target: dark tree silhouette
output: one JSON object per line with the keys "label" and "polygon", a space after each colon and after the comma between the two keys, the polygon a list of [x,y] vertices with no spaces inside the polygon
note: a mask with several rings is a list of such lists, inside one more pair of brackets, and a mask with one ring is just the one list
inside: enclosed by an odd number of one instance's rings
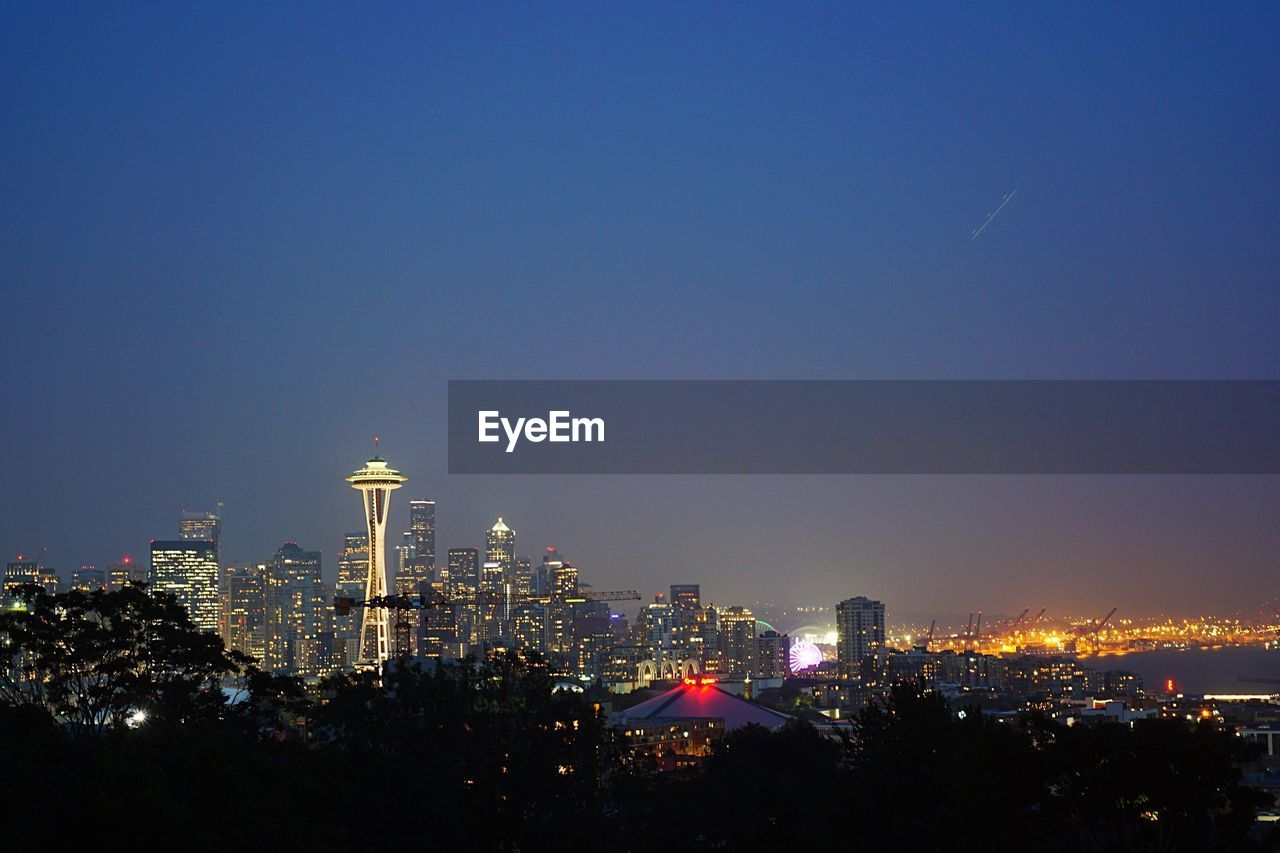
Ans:
{"label": "dark tree silhouette", "polygon": [[227,651],[219,637],[196,630],[185,609],[171,596],[152,593],[140,585],[129,585],[118,591],[74,591],[50,596],[34,586],[22,589],[20,606],[0,612],[0,700],[12,705],[27,705],[42,708],[77,735],[100,734],[109,727],[123,727],[134,714],[143,714],[151,725],[176,724],[221,715],[227,700],[220,687],[227,676],[243,671],[250,661],[239,653]]}
{"label": "dark tree silhouette", "polygon": [[[751,726],[725,736],[700,769],[654,774],[652,762],[628,758],[600,710],[575,691],[558,691],[541,658],[512,654],[422,668],[400,660],[380,679],[371,672],[337,676],[310,693],[298,679],[264,672],[193,627],[175,601],[134,588],[112,593],[27,594],[25,608],[0,614],[0,799],[11,817],[4,838],[13,849],[43,849],[62,843],[204,850],[592,851],[845,849],[1079,851],[1270,850],[1278,839],[1259,833],[1253,817],[1270,796],[1242,785],[1238,768],[1255,748],[1228,733],[1175,720],[1066,725],[1038,716],[999,722],[971,709],[962,716],[936,695],[903,686],[857,716],[852,735],[833,739],[799,720],[773,733]],[[148,712],[146,724],[131,728],[124,722],[139,708]]]}

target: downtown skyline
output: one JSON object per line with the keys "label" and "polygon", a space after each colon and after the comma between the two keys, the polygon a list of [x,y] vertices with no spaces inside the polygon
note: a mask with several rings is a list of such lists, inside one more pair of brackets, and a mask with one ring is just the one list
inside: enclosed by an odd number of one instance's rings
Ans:
{"label": "downtown skyline", "polygon": [[[646,600],[674,583],[699,582],[720,602],[794,608],[832,602],[862,590],[888,600],[895,619],[962,616],[967,611],[984,610],[991,616],[1015,614],[1025,606],[1051,606],[1052,617],[1087,615],[1117,603],[1126,616],[1250,616],[1273,595],[1227,573],[1211,587],[1201,569],[1209,555],[1194,549],[1177,561],[1169,582],[1180,581],[1199,604],[1181,609],[1169,604],[1171,588],[1148,588],[1145,575],[1109,576],[1109,565],[1134,565],[1148,572],[1160,570],[1140,544],[1165,542],[1182,521],[1148,530],[1134,530],[1112,550],[1111,543],[1070,544],[1066,555],[1051,547],[1106,521],[1063,496],[1064,487],[1082,479],[1106,495],[1133,499],[1151,495],[1152,480],[1166,484],[1159,498],[1163,514],[1197,513],[1201,525],[1212,519],[1221,531],[1239,530],[1240,520],[1227,518],[1202,487],[1204,481],[1225,481],[1237,488],[1270,488],[1271,477],[904,477],[900,478],[634,477],[655,500],[667,499],[672,531],[693,546],[672,559],[650,558],[635,530],[623,524],[598,526],[581,521],[609,514],[584,496],[580,515],[553,519],[517,487],[519,498],[488,502],[482,494],[474,498],[467,519],[459,519],[452,501],[437,499],[407,467],[408,483],[392,504],[386,539],[389,582],[395,580],[395,545],[409,529],[409,501],[426,498],[436,502],[437,564],[448,547],[485,547],[484,536],[498,515],[508,519],[518,532],[517,555],[538,555],[546,546],[558,547],[585,570],[585,579],[597,588],[636,588]],[[924,480],[930,491],[953,496],[952,513],[964,519],[963,497],[984,484],[1010,512],[1027,512],[1026,498],[1037,513],[1047,500],[1061,508],[1062,539],[1031,539],[1024,536],[1000,543],[983,542],[982,530],[950,528],[948,534],[973,552],[955,554],[947,565],[966,568],[993,551],[1017,554],[1019,559],[999,567],[1005,586],[993,595],[965,580],[963,569],[934,573],[932,556],[910,570],[907,556],[930,552],[908,536],[892,542],[874,531],[851,547],[873,555],[860,565],[841,565],[827,538],[807,542],[799,532],[783,539],[745,527],[739,532],[759,547],[758,561],[743,563],[745,578],[734,579],[712,555],[724,542],[678,515],[704,498],[697,491],[711,488],[700,480],[741,479],[781,501],[800,491],[845,480],[880,480],[881,503],[859,501],[870,520],[901,522],[905,502],[918,502]],[[334,582],[343,535],[362,529],[358,508],[352,509],[348,487],[339,476],[327,489],[338,496],[334,522],[304,525],[310,532],[296,533],[294,528],[271,530],[270,518],[242,519],[222,501],[222,565],[258,563],[290,540],[323,553],[324,579]],[[177,536],[177,510],[117,553],[89,548],[82,560],[64,560],[69,548],[55,542],[14,550],[56,569],[66,578],[83,564],[103,568],[126,553],[145,564],[148,542]],[[1182,531],[1172,538],[1186,546],[1230,549],[1202,526]],[[784,567],[799,546],[815,556],[805,573],[791,574],[769,566]],[[1080,580],[1070,560],[1091,557],[1087,566],[1108,579],[1101,586]],[[561,477],[578,481],[587,497],[598,477]],[[315,504],[330,510],[332,494],[317,491]],[[756,489],[747,488],[736,505],[750,504]],[[937,591],[933,595],[913,588],[924,579]],[[1258,518],[1265,518],[1274,504],[1259,503]],[[1250,531],[1253,545],[1268,531]],[[309,514],[305,506],[280,518]],[[1028,564],[1050,567],[1045,572],[1028,571]],[[1224,605],[1210,606],[1215,591]],[[546,478],[524,478],[532,487]],[[188,504],[185,511],[202,511],[204,507]]]}
{"label": "downtown skyline", "polygon": [[[465,378],[1276,378],[1280,195],[1272,164],[1280,139],[1277,9],[1261,3],[1214,9],[1127,8],[872,10],[843,5],[782,9],[748,5],[575,10],[388,9],[368,14],[291,10],[14,8],[0,32],[1,106],[14,128],[4,141],[0,241],[7,323],[0,340],[0,379],[11,414],[0,421],[0,546],[9,558],[41,551],[62,572],[144,553],[150,538],[169,538],[176,511],[224,504],[226,561],[261,561],[288,538],[322,551],[331,580],[342,535],[361,527],[340,474],[382,434],[387,454],[412,478],[402,496],[439,502],[439,548],[475,545],[498,514],[519,530],[526,550],[557,544],[601,587],[658,591],[694,576],[729,600],[809,604],[871,594],[900,612],[1012,612],[1040,602],[1075,612],[1250,614],[1271,592],[1280,545],[1280,481],[1266,477],[452,477],[446,470],[446,381]],[[369,371],[357,339],[367,323],[382,329],[377,371]],[[407,501],[395,502],[388,540],[407,528]]]}

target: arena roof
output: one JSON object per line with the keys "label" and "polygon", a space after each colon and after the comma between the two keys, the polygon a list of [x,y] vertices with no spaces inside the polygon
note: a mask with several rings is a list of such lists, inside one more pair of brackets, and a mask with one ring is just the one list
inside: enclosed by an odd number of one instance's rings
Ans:
{"label": "arena roof", "polygon": [[695,677],[668,691],[615,714],[615,718],[620,721],[672,718],[716,718],[724,720],[726,732],[752,724],[760,725],[772,730],[780,728],[794,718],[745,700],[721,689],[711,679]]}

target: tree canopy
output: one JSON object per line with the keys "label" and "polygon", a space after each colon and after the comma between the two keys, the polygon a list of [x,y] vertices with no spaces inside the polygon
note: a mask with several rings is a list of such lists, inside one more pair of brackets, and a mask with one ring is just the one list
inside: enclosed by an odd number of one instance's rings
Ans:
{"label": "tree canopy", "polygon": [[0,794],[10,818],[5,839],[18,850],[74,840],[210,850],[410,850],[437,851],[644,850],[751,851],[765,849],[972,849],[1193,851],[1276,849],[1277,837],[1260,832],[1253,816],[1271,797],[1241,783],[1240,763],[1255,756],[1252,745],[1211,725],[1159,719],[1069,726],[1040,716],[999,722],[976,712],[959,716],[935,695],[905,685],[858,716],[851,734],[833,739],[802,720],[774,732],[751,726],[726,735],[699,768],[659,774],[627,752],[601,710],[576,692],[559,691],[539,657],[511,654],[424,667],[400,660],[380,679],[370,672],[335,676],[309,692],[299,680],[266,672],[194,628],[174,600],[132,587],[115,593],[26,594],[23,607],[0,614]]}

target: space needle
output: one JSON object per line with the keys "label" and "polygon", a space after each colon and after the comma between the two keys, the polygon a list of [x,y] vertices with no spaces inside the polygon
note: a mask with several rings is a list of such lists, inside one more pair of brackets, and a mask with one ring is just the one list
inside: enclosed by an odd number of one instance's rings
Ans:
{"label": "space needle", "polygon": [[[368,561],[365,582],[365,600],[387,595],[387,580],[385,566],[385,534],[390,494],[408,479],[398,471],[389,468],[387,462],[376,454],[378,439],[375,440],[375,455],[346,479],[353,488],[362,492],[368,535]],[[383,607],[362,607],[359,655],[359,666],[380,669],[390,656],[389,612]]]}

